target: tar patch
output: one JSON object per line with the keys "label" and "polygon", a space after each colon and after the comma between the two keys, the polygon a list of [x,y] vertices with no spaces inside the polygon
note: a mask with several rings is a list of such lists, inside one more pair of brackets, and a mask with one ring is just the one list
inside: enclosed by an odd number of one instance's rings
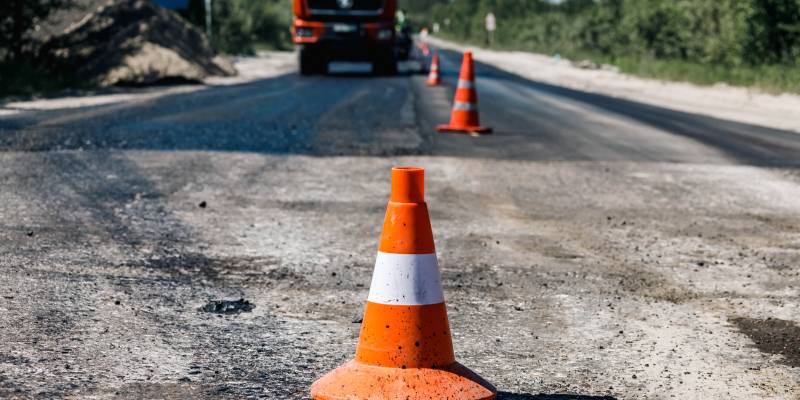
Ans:
{"label": "tar patch", "polygon": [[782,355],[785,359],[784,363],[793,367],[800,367],[800,327],[791,321],[771,318],[765,319],[735,318],[730,320],[739,330],[750,338],[761,352],[772,354]]}
{"label": "tar patch", "polygon": [[227,300],[214,300],[209,302],[201,308],[202,311],[217,314],[224,314],[228,315],[233,314],[238,314],[242,312],[251,312],[256,306],[244,299],[240,299],[235,301]]}

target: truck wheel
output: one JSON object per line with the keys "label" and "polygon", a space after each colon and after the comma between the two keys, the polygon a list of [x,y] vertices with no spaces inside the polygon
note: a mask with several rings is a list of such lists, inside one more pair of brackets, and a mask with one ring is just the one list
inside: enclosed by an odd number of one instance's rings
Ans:
{"label": "truck wheel", "polygon": [[300,68],[300,74],[305,76],[313,74],[313,69],[309,60],[301,58],[299,62]]}
{"label": "truck wheel", "polygon": [[373,62],[373,72],[377,75],[389,76],[397,74],[397,61],[395,57],[391,56],[387,56],[378,59]]}
{"label": "truck wheel", "polygon": [[304,48],[299,51],[299,60],[300,74],[305,75],[322,74],[326,72],[327,68],[327,62],[309,49]]}

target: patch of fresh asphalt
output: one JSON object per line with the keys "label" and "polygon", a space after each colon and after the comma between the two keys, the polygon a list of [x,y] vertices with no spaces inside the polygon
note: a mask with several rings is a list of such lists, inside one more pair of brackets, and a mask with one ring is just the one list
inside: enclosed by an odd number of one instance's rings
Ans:
{"label": "patch of fresh asphalt", "polygon": [[778,319],[768,318],[764,320],[745,318],[735,318],[731,321],[738,327],[738,329],[751,338],[757,348],[763,352],[782,356],[785,363],[792,367],[800,367],[800,327],[795,322]]}
{"label": "patch of fresh asphalt", "polygon": [[800,180],[795,157],[799,136],[543,86],[478,66],[481,116],[497,133],[480,138],[432,133],[433,125],[447,120],[458,60],[444,54],[445,86],[425,89],[423,76],[373,78],[358,74],[305,78],[289,75],[236,86],[216,87],[143,101],[61,110],[19,113],[0,118],[0,337],[0,397],[155,398],[305,398],[311,381],[352,356],[387,196],[389,167],[402,163],[427,167],[427,193],[458,360],[500,387],[502,399],[798,398],[800,376],[790,344],[796,343],[800,278]]}

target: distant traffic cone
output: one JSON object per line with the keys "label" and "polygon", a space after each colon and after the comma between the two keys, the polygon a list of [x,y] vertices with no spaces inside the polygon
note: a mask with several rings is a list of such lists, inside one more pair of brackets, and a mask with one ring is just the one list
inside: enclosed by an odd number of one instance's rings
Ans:
{"label": "distant traffic cone", "polygon": [[436,129],[440,132],[464,132],[473,134],[484,133],[489,133],[493,130],[488,127],[481,126],[479,120],[479,113],[477,107],[477,92],[475,86],[474,70],[472,57],[472,53],[468,51],[464,53],[463,60],[454,100],[450,123],[445,125],[439,125]]}
{"label": "distant traffic cone", "polygon": [[317,400],[356,400],[361,399],[420,400],[425,399],[488,400],[497,398],[495,388],[476,374],[455,361],[450,332],[427,207],[424,201],[424,169],[415,167],[392,168],[392,186],[377,257],[354,360],[348,362],[325,375],[311,386],[311,397]]}
{"label": "distant traffic cone", "polygon": [[432,59],[428,79],[426,83],[429,86],[438,86],[441,81],[439,71],[439,61],[438,52],[435,52]]}

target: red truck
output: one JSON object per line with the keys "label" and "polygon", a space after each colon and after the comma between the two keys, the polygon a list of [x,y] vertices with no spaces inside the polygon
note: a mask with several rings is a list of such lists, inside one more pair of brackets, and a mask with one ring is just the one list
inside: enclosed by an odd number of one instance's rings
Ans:
{"label": "red truck", "polygon": [[299,48],[300,74],[305,75],[325,73],[330,60],[364,61],[372,62],[374,73],[388,75],[397,73],[396,41],[398,35],[395,31],[395,16],[397,9],[397,0],[293,0],[293,10],[294,16],[292,26],[293,41]]}

